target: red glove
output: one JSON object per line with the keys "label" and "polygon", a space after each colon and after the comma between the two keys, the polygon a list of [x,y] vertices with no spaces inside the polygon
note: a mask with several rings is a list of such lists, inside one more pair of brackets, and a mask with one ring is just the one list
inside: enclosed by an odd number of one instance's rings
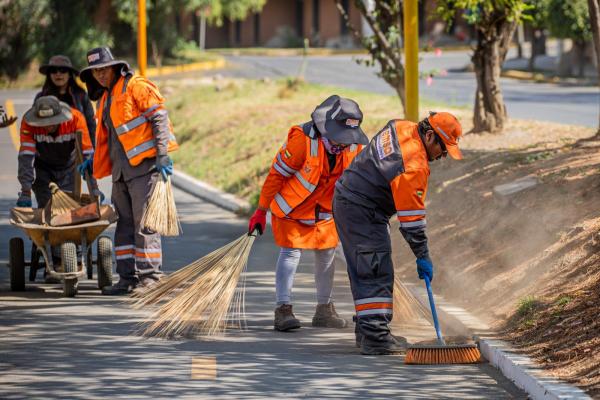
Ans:
{"label": "red glove", "polygon": [[251,235],[256,228],[261,236],[265,230],[266,226],[266,210],[257,209],[252,216],[249,221],[248,233]]}

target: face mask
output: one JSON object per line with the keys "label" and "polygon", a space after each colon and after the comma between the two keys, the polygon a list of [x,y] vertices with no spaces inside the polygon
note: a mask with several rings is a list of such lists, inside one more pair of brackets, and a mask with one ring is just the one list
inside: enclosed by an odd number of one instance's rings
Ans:
{"label": "face mask", "polygon": [[333,154],[336,155],[342,153],[348,146],[349,145],[339,144],[334,145],[329,142],[327,138],[323,137],[321,138],[326,150],[329,154]]}

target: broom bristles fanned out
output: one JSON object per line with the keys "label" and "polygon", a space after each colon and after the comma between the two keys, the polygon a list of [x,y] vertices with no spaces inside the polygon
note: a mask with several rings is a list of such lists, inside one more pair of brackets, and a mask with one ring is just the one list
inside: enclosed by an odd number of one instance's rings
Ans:
{"label": "broom bristles fanned out", "polygon": [[143,214],[141,223],[143,227],[147,228],[164,236],[178,236],[181,230],[170,178],[165,181],[159,175],[159,177],[153,189],[147,206]]}
{"label": "broom bristles fanned out", "polygon": [[161,281],[158,285],[148,290],[134,295],[132,307],[141,308],[152,305],[157,307],[152,314],[142,322],[142,334],[149,336],[162,337],[207,335],[212,336],[222,334],[229,328],[245,329],[245,278],[244,273],[249,255],[255,236],[245,234],[236,240],[218,249],[185,267]]}
{"label": "broom bristles fanned out", "polygon": [[49,186],[51,192],[50,211],[51,217],[58,215],[63,214],[77,208],[81,206],[77,201],[72,198],[66,193],[60,190],[56,183],[52,182]]}
{"label": "broom bristles fanned out", "polygon": [[397,273],[394,279],[393,306],[393,313],[395,321],[408,322],[414,322],[420,319],[425,319],[431,322],[431,315],[429,311],[402,282]]}

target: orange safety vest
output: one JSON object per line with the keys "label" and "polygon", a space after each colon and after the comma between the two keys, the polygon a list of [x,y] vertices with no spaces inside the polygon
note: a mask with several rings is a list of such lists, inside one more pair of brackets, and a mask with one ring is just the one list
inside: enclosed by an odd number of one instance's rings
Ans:
{"label": "orange safety vest", "polygon": [[[298,128],[302,129],[305,135],[306,155],[304,163],[300,169],[295,170],[285,164],[279,151],[273,161],[272,165],[281,175],[292,179],[287,179],[280,190],[275,196],[270,205],[271,213],[283,219],[314,192],[321,176],[322,167],[321,163],[324,158],[325,147],[319,140],[312,123],[308,123]],[[358,153],[361,150],[362,146],[354,144],[342,153],[342,162],[343,170],[347,168]],[[302,223],[309,225],[314,222],[314,212],[311,216],[307,216],[307,219],[301,219]],[[318,217],[321,220],[327,220],[332,218],[331,214],[324,213]]]}
{"label": "orange safety vest", "polygon": [[[157,152],[152,127],[148,120],[149,116],[164,107],[164,99],[160,94],[157,87],[144,77],[137,75],[121,76],[112,89],[111,94],[110,119],[131,166],[138,166],[144,159],[156,157]],[[102,120],[105,104],[107,100],[107,93],[104,93],[99,103],[96,115],[98,123],[96,133],[96,145],[93,170],[95,178],[99,179],[111,174],[112,166],[108,148],[108,139],[109,133]],[[135,97],[134,92],[138,96],[146,94],[149,90],[158,101],[146,109],[139,109],[137,103],[147,103],[148,98],[140,99]],[[168,152],[176,150],[178,145],[172,132],[172,124],[168,122],[171,132],[168,144]],[[141,86],[144,90],[139,90]]]}

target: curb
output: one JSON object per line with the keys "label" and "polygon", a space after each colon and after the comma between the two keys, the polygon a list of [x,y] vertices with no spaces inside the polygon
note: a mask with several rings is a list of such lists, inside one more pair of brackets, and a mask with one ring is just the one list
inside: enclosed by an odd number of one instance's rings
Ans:
{"label": "curb", "polygon": [[177,188],[183,191],[222,208],[235,213],[244,213],[250,209],[250,204],[247,202],[221,190],[212,186],[176,169],[171,177],[173,185]]}
{"label": "curb", "polygon": [[221,59],[185,64],[176,65],[168,66],[163,66],[159,68],[155,67],[151,67],[147,68],[146,75],[148,77],[156,77],[168,75],[176,73],[181,73],[185,72],[205,70],[220,69],[226,67],[226,62],[222,57]]}
{"label": "curb", "polygon": [[[470,334],[478,345],[483,358],[496,368],[519,388],[527,393],[532,400],[540,400],[580,399],[585,400],[592,399],[585,392],[577,387],[559,379],[551,377],[531,359],[527,355],[518,354],[508,343],[485,335],[491,335],[487,324],[463,309],[445,301],[442,296],[436,295],[436,307],[442,327],[460,334]],[[428,307],[425,291],[412,284],[405,284],[417,299]]]}
{"label": "curb", "polygon": [[556,378],[547,377],[544,371],[536,365],[529,357],[515,353],[506,342],[494,339],[475,338],[479,345],[482,356],[489,360],[490,364],[497,368],[518,387],[527,392],[530,397],[535,400],[586,399],[592,399],[587,394],[580,389]]}
{"label": "curb", "polygon": [[551,77],[546,76],[542,73],[538,72],[532,72],[510,69],[501,71],[501,77],[533,82],[540,83],[567,84],[571,84],[579,86],[596,86],[597,82],[590,78],[563,78],[555,76]]}

